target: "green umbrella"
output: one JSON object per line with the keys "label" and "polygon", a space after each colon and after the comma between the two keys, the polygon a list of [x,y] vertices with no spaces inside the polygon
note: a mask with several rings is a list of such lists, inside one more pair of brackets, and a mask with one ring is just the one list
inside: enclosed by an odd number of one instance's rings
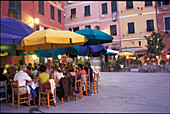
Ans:
{"label": "green umbrella", "polygon": [[112,42],[113,38],[112,36],[106,33],[99,30],[86,28],[87,29],[82,29],[78,31],[75,32],[77,33],[85,36],[86,40],[87,39],[89,40],[84,44],[85,46],[92,45],[99,45],[100,44]]}

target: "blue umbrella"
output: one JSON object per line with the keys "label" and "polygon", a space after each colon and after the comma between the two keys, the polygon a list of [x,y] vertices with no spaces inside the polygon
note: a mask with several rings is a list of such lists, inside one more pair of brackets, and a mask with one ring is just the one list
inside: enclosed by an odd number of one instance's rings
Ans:
{"label": "blue umbrella", "polygon": [[89,40],[84,44],[85,46],[92,45],[99,45],[100,44],[112,42],[113,38],[112,36],[106,33],[99,30],[86,28],[87,29],[82,29],[75,32],[77,33],[85,36],[86,40],[87,39]]}
{"label": "blue umbrella", "polygon": [[25,37],[34,32],[34,30],[32,28],[25,24],[21,22],[18,22],[17,20],[10,18],[1,18],[0,24],[1,28],[1,44],[16,44],[20,43],[21,40]]}
{"label": "blue umbrella", "polygon": [[103,54],[104,54],[107,52],[107,48],[105,46],[101,45],[92,45],[90,46],[80,46],[81,48],[81,50],[79,54],[80,56],[84,56],[88,55],[88,48],[89,50],[89,54],[90,52],[91,56],[95,57],[100,56]]}

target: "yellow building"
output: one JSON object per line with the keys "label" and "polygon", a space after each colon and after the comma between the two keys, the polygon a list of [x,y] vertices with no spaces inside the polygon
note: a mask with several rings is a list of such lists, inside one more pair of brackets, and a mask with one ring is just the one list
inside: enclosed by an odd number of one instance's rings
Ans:
{"label": "yellow building", "polygon": [[155,5],[155,1],[118,1],[118,9],[120,24],[120,31],[121,43],[122,51],[131,51],[133,52],[139,49],[146,49],[147,42],[145,38],[142,36],[150,36],[153,30],[156,32],[158,31],[157,28],[156,12]]}

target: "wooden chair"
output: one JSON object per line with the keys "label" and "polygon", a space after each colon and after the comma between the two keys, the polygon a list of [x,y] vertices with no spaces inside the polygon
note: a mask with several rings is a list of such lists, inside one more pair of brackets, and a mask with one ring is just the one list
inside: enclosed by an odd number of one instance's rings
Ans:
{"label": "wooden chair", "polygon": [[90,89],[90,83],[91,85],[90,80],[90,69],[88,69],[88,74],[86,76],[86,88],[85,93],[86,91],[86,97],[87,95],[87,90]]}
{"label": "wooden chair", "polygon": [[[70,96],[66,95],[63,97],[61,97],[61,102],[63,105],[64,97],[67,97],[67,102],[69,102],[70,98]],[[59,92],[60,90],[61,89],[56,90]]]}
{"label": "wooden chair", "polygon": [[[30,105],[30,94],[27,93],[29,92],[25,92],[21,93],[20,91],[18,79],[17,81],[14,81],[10,80],[11,84],[12,92],[12,107],[14,107],[14,103],[17,102],[18,103],[17,107],[19,110],[20,104],[27,103],[28,103],[29,107]],[[17,98],[17,100],[14,99]]]}
{"label": "wooden chair", "polygon": [[[54,101],[55,99],[54,106],[56,106],[56,89],[57,83],[57,79],[53,81],[55,81],[54,97],[54,98],[53,100],[53,96],[50,89],[46,89],[46,92],[40,91],[39,92],[39,106],[41,106],[41,103],[45,103],[41,100],[47,100],[48,108],[50,108],[50,101]],[[44,96],[46,97],[42,97],[42,95]]]}
{"label": "wooden chair", "polygon": [[96,88],[97,90],[97,94],[98,92],[98,83],[99,73],[96,73],[94,72],[93,82],[91,82],[91,89],[93,84],[93,89],[95,95],[96,92]]}
{"label": "wooden chair", "polygon": [[8,102],[7,99],[8,99],[7,96],[7,80],[3,81],[0,81],[0,93],[1,93],[0,97],[0,101],[5,100],[6,100],[6,104]]}
{"label": "wooden chair", "polygon": [[[80,95],[80,99],[81,99],[83,95],[82,86],[82,75],[80,79],[77,79],[77,76],[75,76],[75,85],[74,83],[75,87],[73,87],[74,91],[77,91],[77,83],[80,83],[80,89],[79,87]],[[77,100],[77,96],[75,96],[76,101]]]}

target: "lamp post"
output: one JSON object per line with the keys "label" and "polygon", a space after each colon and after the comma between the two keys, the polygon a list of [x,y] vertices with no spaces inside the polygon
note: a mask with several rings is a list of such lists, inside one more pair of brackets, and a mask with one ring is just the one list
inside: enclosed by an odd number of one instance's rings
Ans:
{"label": "lamp post", "polygon": [[40,24],[39,23],[39,18],[35,18],[34,21],[34,30],[36,30],[36,25]]}
{"label": "lamp post", "polygon": [[170,55],[166,55],[166,57],[169,61]]}
{"label": "lamp post", "polygon": [[34,61],[35,64],[35,61],[37,58],[36,54],[35,56],[34,54],[32,57]]}

